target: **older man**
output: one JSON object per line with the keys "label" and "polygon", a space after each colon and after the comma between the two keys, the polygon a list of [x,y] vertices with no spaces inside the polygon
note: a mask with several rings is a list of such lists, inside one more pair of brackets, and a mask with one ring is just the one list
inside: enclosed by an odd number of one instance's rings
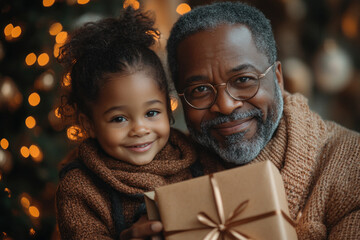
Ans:
{"label": "older man", "polygon": [[[306,99],[298,94],[292,95],[284,90],[281,64],[277,59],[276,45],[269,20],[258,10],[245,4],[234,3],[217,3],[197,8],[180,18],[173,27],[167,46],[170,71],[176,88],[183,103],[186,122],[192,137],[198,142],[221,157],[223,161],[241,165],[269,160],[275,164],[282,175],[289,204],[291,217],[298,220],[297,231],[299,239],[360,239],[360,135],[331,122],[322,119],[309,109]],[[161,230],[161,224],[157,222],[140,221],[123,233],[124,239],[148,236]]]}

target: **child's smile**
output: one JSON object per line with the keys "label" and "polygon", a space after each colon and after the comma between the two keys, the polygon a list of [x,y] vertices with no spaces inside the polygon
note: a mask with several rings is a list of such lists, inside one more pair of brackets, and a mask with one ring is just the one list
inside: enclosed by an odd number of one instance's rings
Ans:
{"label": "child's smile", "polygon": [[168,139],[170,128],[165,93],[161,92],[156,82],[147,71],[142,71],[124,75],[117,74],[111,75],[109,80],[102,87],[97,101],[92,107],[92,118],[89,122],[89,132],[90,136],[97,139],[103,149],[111,156],[122,161],[137,165],[143,165],[152,161],[155,156],[165,145]]}

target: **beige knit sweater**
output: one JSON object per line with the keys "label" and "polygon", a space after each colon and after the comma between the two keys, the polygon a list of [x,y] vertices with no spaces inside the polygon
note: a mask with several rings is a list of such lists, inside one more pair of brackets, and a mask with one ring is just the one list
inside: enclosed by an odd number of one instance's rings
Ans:
{"label": "beige knit sweater", "polygon": [[323,239],[336,240],[353,239],[360,240],[360,134],[346,129],[332,122],[324,121],[316,114],[309,109],[306,99],[299,94],[293,95],[285,93],[284,100],[284,113],[277,131],[272,139],[252,163],[263,161],[267,159],[271,160],[280,171],[283,178],[291,215],[294,219],[301,215],[299,223],[296,229],[299,239],[310,239],[319,240]]}

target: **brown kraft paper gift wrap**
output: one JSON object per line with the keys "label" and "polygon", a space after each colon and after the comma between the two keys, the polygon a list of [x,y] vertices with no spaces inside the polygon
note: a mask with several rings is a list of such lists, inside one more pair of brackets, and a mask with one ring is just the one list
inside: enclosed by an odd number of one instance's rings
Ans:
{"label": "brown kraft paper gift wrap", "polygon": [[[289,219],[289,211],[281,175],[275,166],[269,161],[252,164],[181,182],[161,187],[155,189],[155,199],[164,228],[164,235],[167,240],[192,240],[239,239],[280,240],[285,239],[296,240],[297,236],[291,219]],[[232,213],[234,217],[229,217]]]}

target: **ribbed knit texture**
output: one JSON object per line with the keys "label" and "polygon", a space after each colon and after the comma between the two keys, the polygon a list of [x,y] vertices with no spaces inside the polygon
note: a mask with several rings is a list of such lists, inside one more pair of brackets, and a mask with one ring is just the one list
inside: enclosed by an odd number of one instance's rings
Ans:
{"label": "ribbed knit texture", "polygon": [[[147,165],[137,166],[126,163],[112,158],[106,155],[99,147],[97,142],[93,140],[87,140],[79,146],[77,158],[93,173],[89,174],[81,169],[74,169],[66,173],[65,177],[60,181],[56,196],[57,212],[57,218],[62,239],[112,239],[116,237],[115,228],[112,216],[114,214],[110,202],[110,194],[108,189],[101,189],[103,185],[99,184],[98,178],[120,194],[118,196],[122,207],[121,211],[125,221],[128,225],[133,223],[138,212],[144,202],[143,193],[152,190],[156,187],[185,180],[193,177],[189,168],[197,160],[198,156],[191,141],[183,134],[177,130],[172,128],[168,144],[156,155],[154,160]],[[215,166],[217,162],[206,161],[212,171],[217,171],[222,169],[221,165]],[[92,174],[97,175],[96,180]],[[209,173],[208,169],[205,173]]]}
{"label": "ribbed knit texture", "polygon": [[316,240],[327,239],[360,239],[360,134],[346,129],[332,122],[323,121],[320,117],[309,109],[306,98],[298,94],[292,95],[285,93],[283,117],[277,130],[272,139],[252,163],[268,160],[272,161],[280,171],[283,178],[291,215],[295,220],[299,213],[302,213],[297,229],[299,239],[312,239]]}

